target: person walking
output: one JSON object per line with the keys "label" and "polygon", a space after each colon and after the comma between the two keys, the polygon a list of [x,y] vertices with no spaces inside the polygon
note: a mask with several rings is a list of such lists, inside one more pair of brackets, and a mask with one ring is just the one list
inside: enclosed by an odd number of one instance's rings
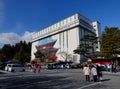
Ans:
{"label": "person walking", "polygon": [[33,72],[36,73],[36,64],[34,64],[33,67]]}
{"label": "person walking", "polygon": [[92,64],[91,73],[93,76],[93,81],[96,82],[97,82],[97,70],[95,66],[93,65]]}
{"label": "person walking", "polygon": [[101,65],[97,65],[97,77],[98,81],[101,81],[102,79],[103,73],[102,75],[102,70]]}
{"label": "person walking", "polygon": [[38,73],[40,73],[41,67],[41,65],[39,63],[37,67]]}
{"label": "person walking", "polygon": [[90,69],[86,64],[83,69],[83,70],[85,77],[86,81],[90,81]]}

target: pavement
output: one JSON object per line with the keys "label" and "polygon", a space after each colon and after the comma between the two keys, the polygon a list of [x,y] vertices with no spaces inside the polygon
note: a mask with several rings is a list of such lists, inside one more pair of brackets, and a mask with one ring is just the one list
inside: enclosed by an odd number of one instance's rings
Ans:
{"label": "pavement", "polygon": [[[96,82],[90,81],[92,82],[86,82],[84,78],[84,75],[82,69],[55,69],[51,70],[47,69],[42,69],[40,74],[38,73],[28,72],[30,71],[24,72],[18,72],[14,73],[3,71],[1,72],[6,72],[6,74],[0,74],[0,89],[17,89],[15,88],[22,89],[34,89],[32,88],[39,89],[120,89],[119,84],[120,77],[120,73],[115,73],[107,72],[103,71],[103,81],[101,82]],[[91,78],[92,81],[92,76],[90,76]]]}
{"label": "pavement", "polygon": [[116,75],[120,75],[120,72],[115,72],[117,73],[113,72],[109,72],[103,71],[103,74],[111,74]]}
{"label": "pavement", "polygon": [[0,74],[6,74],[11,72],[9,72],[4,70],[0,70]]}
{"label": "pavement", "polygon": [[[120,75],[120,72],[115,72],[117,73],[112,72],[114,73],[110,72],[103,71],[103,74],[109,74],[116,75]],[[8,74],[13,73],[8,71],[3,70],[0,70],[0,74]],[[26,72],[30,72],[30,70],[26,70]]]}

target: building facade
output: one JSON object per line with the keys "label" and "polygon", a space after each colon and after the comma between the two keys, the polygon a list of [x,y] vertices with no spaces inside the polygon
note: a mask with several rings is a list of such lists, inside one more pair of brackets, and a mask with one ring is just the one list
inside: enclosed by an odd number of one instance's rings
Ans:
{"label": "building facade", "polygon": [[[31,56],[31,60],[34,60],[35,56],[34,54],[36,51],[40,51],[45,55],[47,55],[45,59],[45,60],[49,61],[50,58],[52,58],[56,60],[57,61],[71,61],[77,63],[79,63],[82,56],[78,55],[79,54],[74,54],[73,51],[74,50],[80,45],[80,40],[84,35],[89,34],[96,34],[97,37],[101,36],[100,35],[100,23],[96,21],[94,22],[93,22],[87,18],[77,13],[65,19],[50,26],[46,28],[34,33],[32,36],[32,41],[31,39],[32,45]],[[98,44],[95,45],[95,49],[96,51],[100,51],[100,45],[98,41]]]}

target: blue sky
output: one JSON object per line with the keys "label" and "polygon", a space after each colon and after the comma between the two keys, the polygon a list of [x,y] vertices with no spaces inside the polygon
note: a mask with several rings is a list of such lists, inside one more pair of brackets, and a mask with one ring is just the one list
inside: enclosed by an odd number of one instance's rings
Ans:
{"label": "blue sky", "polygon": [[59,21],[63,19],[76,13],[79,13],[84,16],[88,18],[93,21],[99,21],[101,24],[101,30],[103,31],[105,26],[111,27],[115,26],[120,28],[120,0],[0,0],[0,46],[1,48],[3,44],[13,44],[19,41],[19,40],[23,40],[30,41],[31,34],[36,31],[38,31]]}

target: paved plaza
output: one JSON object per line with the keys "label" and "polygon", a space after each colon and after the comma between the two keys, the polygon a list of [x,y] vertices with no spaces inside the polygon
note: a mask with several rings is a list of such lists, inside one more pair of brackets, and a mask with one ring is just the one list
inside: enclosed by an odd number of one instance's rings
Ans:
{"label": "paved plaza", "polygon": [[[110,73],[104,72],[103,75],[103,81],[101,82],[92,82],[94,81],[87,82],[86,83],[85,78],[83,74],[82,69],[61,69],[49,70],[45,69],[40,71],[42,72],[40,73],[36,73],[28,72],[21,72],[11,73],[7,72],[7,73],[0,74],[0,89],[32,89],[120,89],[119,87],[120,87],[119,81],[120,79],[120,74],[118,73]],[[91,79],[92,81],[92,77],[91,75]]]}

